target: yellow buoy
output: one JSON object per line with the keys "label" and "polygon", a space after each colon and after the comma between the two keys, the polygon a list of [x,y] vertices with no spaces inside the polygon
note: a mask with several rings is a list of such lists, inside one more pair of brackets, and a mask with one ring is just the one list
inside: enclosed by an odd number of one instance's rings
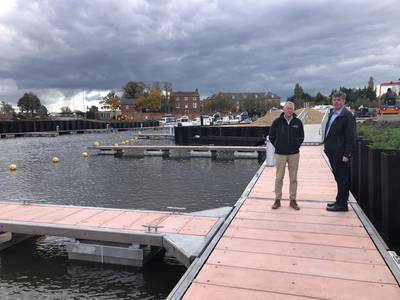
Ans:
{"label": "yellow buoy", "polygon": [[12,171],[16,171],[17,169],[17,168],[16,164],[10,164],[9,166],[9,170]]}
{"label": "yellow buoy", "polygon": [[87,158],[89,156],[88,152],[83,152],[82,155],[82,157]]}
{"label": "yellow buoy", "polygon": [[57,163],[61,160],[56,156],[52,158],[52,162],[55,163]]}
{"label": "yellow buoy", "polygon": [[100,146],[100,143],[97,141],[93,143],[93,146],[97,147]]}

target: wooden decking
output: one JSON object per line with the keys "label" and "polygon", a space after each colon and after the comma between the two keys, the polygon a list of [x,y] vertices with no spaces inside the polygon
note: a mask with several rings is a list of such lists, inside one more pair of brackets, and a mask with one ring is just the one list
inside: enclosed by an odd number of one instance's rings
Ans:
{"label": "wooden decking", "polygon": [[218,217],[213,217],[184,214],[175,214],[168,212],[147,211],[101,208],[37,204],[32,204],[26,205],[18,203],[4,202],[0,202],[0,231],[11,231],[17,233],[37,234],[38,227],[46,231],[42,234],[51,234],[54,227],[54,235],[59,234],[62,229],[66,234],[61,236],[73,236],[73,231],[89,229],[100,231],[106,231],[130,233],[142,233],[148,231],[143,225],[149,224],[159,226],[157,233],[170,233],[186,235],[206,236],[218,220]]}
{"label": "wooden decking", "polygon": [[[249,195],[182,299],[188,300],[199,299],[273,299],[277,300],[318,299],[400,299],[400,288],[392,274],[352,208],[347,212],[329,212],[325,210],[326,201],[334,201],[336,194],[336,185],[333,177],[320,152],[322,147],[302,147],[298,179],[298,200],[301,210],[296,211],[288,207],[288,201],[283,201],[283,206],[277,210],[271,210],[274,196],[275,168],[265,168]],[[288,178],[285,177],[284,198],[288,198]]]}
{"label": "wooden decking", "polygon": [[[221,209],[179,214],[170,212],[84,207],[35,204],[23,204],[0,202],[0,233],[5,232],[13,233],[12,240],[8,240],[6,245],[0,244],[0,249],[17,242],[18,235],[47,235],[73,238],[72,242],[67,242],[67,250],[72,259],[79,259],[104,262],[102,248],[111,246],[115,248],[107,248],[106,262],[113,263],[141,266],[150,259],[142,255],[142,251],[124,250],[132,245],[153,246],[157,249],[163,248],[173,253],[177,260],[188,267],[193,260],[200,255],[225,219],[226,214],[232,209],[227,207]],[[100,249],[100,254],[94,250],[88,253],[85,246],[80,247],[80,243],[88,243],[92,245],[98,245],[96,249]],[[136,257],[132,253],[140,252]],[[115,247],[121,247],[117,251]]]}

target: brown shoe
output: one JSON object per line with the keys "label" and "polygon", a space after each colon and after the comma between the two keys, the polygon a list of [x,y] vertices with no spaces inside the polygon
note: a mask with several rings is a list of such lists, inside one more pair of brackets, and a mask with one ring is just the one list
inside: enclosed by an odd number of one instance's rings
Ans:
{"label": "brown shoe", "polygon": [[300,210],[300,208],[297,203],[296,200],[290,200],[290,207],[291,207],[296,210]]}
{"label": "brown shoe", "polygon": [[280,200],[275,200],[274,205],[273,203],[272,209],[278,209],[281,205]]}

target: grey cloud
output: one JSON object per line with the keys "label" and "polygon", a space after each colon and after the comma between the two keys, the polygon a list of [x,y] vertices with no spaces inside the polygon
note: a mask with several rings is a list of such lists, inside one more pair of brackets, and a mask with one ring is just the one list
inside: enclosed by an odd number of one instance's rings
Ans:
{"label": "grey cloud", "polygon": [[327,93],[333,88],[343,85],[351,87],[364,86],[369,76],[374,76],[377,82],[400,78],[400,54],[400,8],[395,1],[257,1],[104,1],[17,1],[15,9],[7,14],[0,16],[0,33],[5,32],[0,39],[0,84],[14,82],[18,88],[0,88],[0,98],[8,97],[13,103],[27,90],[48,91],[59,91],[63,96],[54,92],[44,93],[48,104],[67,100],[75,93],[84,89],[88,91],[119,89],[129,80],[139,80],[149,83],[158,80],[172,81],[175,89],[190,90],[198,88],[203,96],[219,91],[273,91],[284,98],[291,95],[295,83],[299,82],[311,94],[321,91]]}

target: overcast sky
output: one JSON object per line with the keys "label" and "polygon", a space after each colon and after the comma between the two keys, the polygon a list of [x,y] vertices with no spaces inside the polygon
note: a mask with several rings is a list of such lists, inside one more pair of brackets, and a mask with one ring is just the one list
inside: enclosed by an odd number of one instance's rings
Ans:
{"label": "overcast sky", "polygon": [[174,90],[189,91],[198,88],[202,98],[219,91],[229,92],[270,91],[285,99],[292,94],[295,83],[299,82],[307,93],[314,95],[318,90],[328,95],[332,89],[340,86],[353,87],[364,87],[369,77],[373,76],[376,83],[400,79],[400,6],[397,0],[363,1],[320,1],[250,0],[246,1],[224,0],[217,1],[207,0],[147,0],[40,0],[0,0],[0,99],[15,105],[24,92],[31,91],[37,94],[50,111],[57,111],[63,105],[82,110],[86,105],[97,104],[97,100],[109,90],[120,90],[125,83],[131,80],[142,81],[149,84],[155,81],[168,81],[172,83]]}

